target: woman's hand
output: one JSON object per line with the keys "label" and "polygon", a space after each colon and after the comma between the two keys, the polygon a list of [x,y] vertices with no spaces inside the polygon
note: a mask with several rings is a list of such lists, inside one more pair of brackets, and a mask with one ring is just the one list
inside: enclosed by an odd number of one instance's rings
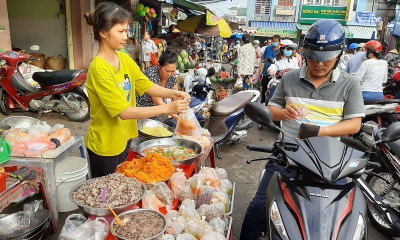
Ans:
{"label": "woman's hand", "polygon": [[299,118],[300,110],[296,105],[291,105],[289,106],[283,110],[284,112],[284,118],[289,120],[294,121]]}
{"label": "woman's hand", "polygon": [[189,108],[189,105],[190,101],[182,100],[177,100],[172,102],[168,104],[167,105],[168,109],[168,113],[169,115],[174,114],[178,114],[186,112]]}
{"label": "woman's hand", "polygon": [[275,74],[275,72],[271,69],[269,69],[268,72],[270,76],[274,76]]}
{"label": "woman's hand", "polygon": [[189,102],[190,104],[191,96],[187,93],[185,92],[172,89],[170,91],[171,97],[169,97],[173,100],[185,100]]}

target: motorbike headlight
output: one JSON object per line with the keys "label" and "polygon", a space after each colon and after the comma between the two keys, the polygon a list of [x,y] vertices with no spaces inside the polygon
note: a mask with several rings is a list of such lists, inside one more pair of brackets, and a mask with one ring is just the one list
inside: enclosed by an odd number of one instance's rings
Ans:
{"label": "motorbike headlight", "polygon": [[365,231],[365,222],[363,217],[360,213],[358,219],[356,229],[353,238],[353,240],[359,240],[363,239]]}
{"label": "motorbike headlight", "polygon": [[274,201],[271,206],[270,211],[270,218],[276,229],[280,235],[280,237],[284,240],[289,240],[289,238],[285,229],[280,213],[276,203],[276,201]]}

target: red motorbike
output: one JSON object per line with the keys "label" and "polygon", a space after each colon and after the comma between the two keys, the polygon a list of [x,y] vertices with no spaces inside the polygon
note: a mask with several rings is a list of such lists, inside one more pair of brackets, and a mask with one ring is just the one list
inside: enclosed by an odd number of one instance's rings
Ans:
{"label": "red motorbike", "polygon": [[19,110],[31,110],[39,112],[40,115],[44,113],[54,111],[63,114],[69,119],[73,121],[82,122],[87,121],[90,117],[90,105],[89,100],[83,89],[86,79],[86,74],[81,70],[63,70],[51,72],[34,72],[31,78],[39,84],[36,87],[29,83],[23,76],[18,67],[23,62],[38,60],[24,53],[13,51],[0,52],[0,112],[6,116],[10,115],[12,111]]}

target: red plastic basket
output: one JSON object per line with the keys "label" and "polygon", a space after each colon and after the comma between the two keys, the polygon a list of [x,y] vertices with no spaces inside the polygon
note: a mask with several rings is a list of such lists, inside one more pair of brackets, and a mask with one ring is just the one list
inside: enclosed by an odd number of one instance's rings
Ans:
{"label": "red plastic basket", "polygon": [[4,172],[0,173],[0,193],[5,191],[6,189],[6,180],[8,177],[9,176],[8,173]]}

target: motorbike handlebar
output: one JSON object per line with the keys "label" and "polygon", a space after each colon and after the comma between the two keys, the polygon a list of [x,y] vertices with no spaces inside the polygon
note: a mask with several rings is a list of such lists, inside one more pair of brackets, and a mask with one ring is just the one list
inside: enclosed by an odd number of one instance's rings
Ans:
{"label": "motorbike handlebar", "polygon": [[272,153],[273,148],[272,147],[268,147],[264,146],[254,145],[251,144],[247,146],[247,149],[251,151],[255,151],[262,152]]}

